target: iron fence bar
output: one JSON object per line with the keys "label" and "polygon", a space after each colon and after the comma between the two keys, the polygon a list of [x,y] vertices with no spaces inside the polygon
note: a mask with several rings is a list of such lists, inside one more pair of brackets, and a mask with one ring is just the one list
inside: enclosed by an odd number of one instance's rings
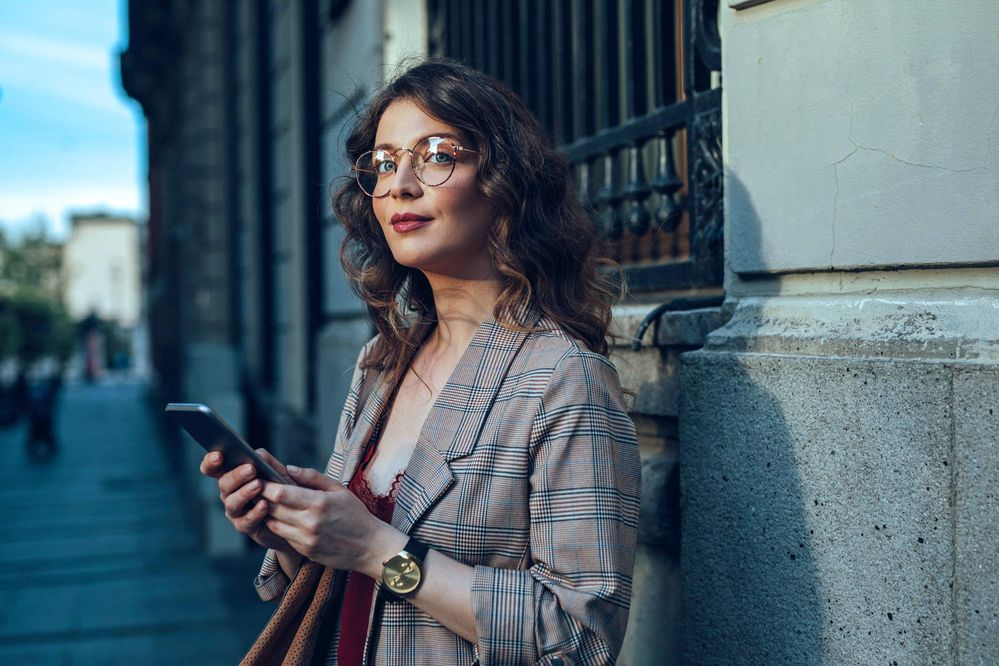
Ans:
{"label": "iron fence bar", "polygon": [[486,3],[487,17],[486,22],[491,28],[485,31],[486,45],[486,71],[498,78],[503,78],[499,51],[503,35],[499,34],[496,29],[500,24],[499,13],[499,2],[495,0]]}
{"label": "iron fence bar", "polygon": [[600,44],[601,58],[601,72],[604,84],[599,100],[600,118],[599,127],[604,128],[610,128],[616,126],[620,119],[620,109],[617,101],[620,97],[620,76],[617,44],[618,36],[618,27],[617,0],[599,0],[599,23],[602,27]]}
{"label": "iron fence bar", "polygon": [[523,44],[517,41],[518,34],[513,30],[517,24],[517,16],[518,4],[514,2],[506,2],[502,14],[502,34],[506,37],[497,41],[500,45],[500,52],[502,73],[501,78],[515,90],[520,88],[518,72],[514,58],[514,54],[522,48]]}
{"label": "iron fence bar", "polygon": [[562,151],[570,161],[577,161],[596,156],[614,148],[619,148],[633,142],[650,137],[662,130],[682,127],[688,122],[691,112],[691,101],[685,101],[659,109],[621,125],[601,130],[595,134],[563,147]]}
{"label": "iron fence bar", "polygon": [[718,285],[723,274],[723,260],[719,257],[697,261],[689,260],[662,264],[629,266],[624,268],[628,287],[630,292],[652,292],[679,289],[685,289],[709,285]]}
{"label": "iron fence bar", "polygon": [[592,0],[572,0],[572,53],[573,76],[576,93],[573,106],[573,140],[592,134],[595,129],[594,117],[595,107],[594,103],[596,85],[594,85],[595,75],[593,27],[593,13],[586,8],[592,8]]}
{"label": "iron fence bar", "polygon": [[470,55],[475,67],[482,71],[490,72],[487,60],[487,43],[489,39],[488,31],[485,30],[485,23],[484,8],[481,2],[469,2],[466,6],[470,16],[471,31],[469,36],[471,43]]}
{"label": "iron fence bar", "polygon": [[519,90],[529,107],[534,108],[533,86],[531,82],[531,58],[534,46],[530,29],[530,8],[533,3],[529,0],[520,0],[518,5],[519,9],[518,33],[520,49],[518,51],[520,55],[519,62]]}
{"label": "iron fence bar", "polygon": [[553,128],[552,100],[548,92],[551,84],[552,74],[550,60],[551,49],[542,46],[548,42],[546,38],[550,33],[550,22],[551,5],[547,2],[537,2],[533,5],[535,10],[534,33],[532,37],[532,43],[534,47],[534,66],[535,109],[543,124],[548,128]]}
{"label": "iron fence bar", "polygon": [[675,22],[675,6],[673,0],[662,0],[653,4],[653,55],[656,61],[655,94],[654,104],[657,108],[677,102],[675,49],[665,48],[673,41],[676,29]]}
{"label": "iron fence bar", "polygon": [[[555,142],[561,144],[573,140],[572,128],[572,100],[576,99],[576,92],[573,87],[573,82],[567,49],[552,49],[551,64],[553,76],[551,78],[552,92],[552,125]],[[552,43],[557,44],[571,44],[573,38],[569,13],[568,0],[552,0],[549,4],[551,11],[551,27]]]}

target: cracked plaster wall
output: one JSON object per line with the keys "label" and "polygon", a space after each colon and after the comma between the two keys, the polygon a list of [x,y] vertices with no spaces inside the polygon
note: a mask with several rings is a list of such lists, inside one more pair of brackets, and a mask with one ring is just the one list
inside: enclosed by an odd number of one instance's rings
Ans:
{"label": "cracked plaster wall", "polygon": [[948,3],[890,1],[874,3],[821,0],[785,0],[738,11],[722,8],[725,85],[726,212],[731,270],[745,274],[849,268],[999,263],[999,76],[995,75],[999,54],[999,5],[992,0],[968,0],[958,11]]}

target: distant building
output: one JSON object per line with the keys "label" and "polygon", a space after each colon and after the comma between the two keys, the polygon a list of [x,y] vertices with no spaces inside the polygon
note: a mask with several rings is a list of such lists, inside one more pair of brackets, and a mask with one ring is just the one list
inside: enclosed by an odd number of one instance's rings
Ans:
{"label": "distant building", "polygon": [[63,247],[63,267],[65,302],[70,315],[78,321],[94,313],[104,320],[113,321],[128,329],[134,328],[139,321],[140,313],[141,281],[139,227],[132,218],[100,214],[76,214],[71,217],[71,232]]}

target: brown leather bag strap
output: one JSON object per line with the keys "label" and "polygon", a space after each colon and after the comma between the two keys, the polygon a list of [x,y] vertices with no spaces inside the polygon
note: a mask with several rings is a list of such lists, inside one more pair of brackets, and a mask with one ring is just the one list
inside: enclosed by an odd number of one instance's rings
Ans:
{"label": "brown leather bag strap", "polygon": [[311,561],[304,561],[271,617],[241,662],[241,666],[261,666],[280,663],[289,652],[296,639],[317,596],[325,568]]}

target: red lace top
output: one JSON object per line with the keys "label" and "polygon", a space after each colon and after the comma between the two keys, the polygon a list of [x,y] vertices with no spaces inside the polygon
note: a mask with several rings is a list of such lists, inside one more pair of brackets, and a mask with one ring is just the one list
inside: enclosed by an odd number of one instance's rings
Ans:
{"label": "red lace top", "polygon": [[[351,572],[348,579],[340,615],[340,637],[337,652],[337,661],[340,666],[361,666],[367,634],[375,583],[372,578],[357,572]],[[377,447],[370,446],[347,488],[365,504],[369,512],[385,522],[391,522],[395,503],[394,499],[397,488],[405,470],[396,474],[388,494],[379,496],[372,491],[366,480],[366,471]]]}

